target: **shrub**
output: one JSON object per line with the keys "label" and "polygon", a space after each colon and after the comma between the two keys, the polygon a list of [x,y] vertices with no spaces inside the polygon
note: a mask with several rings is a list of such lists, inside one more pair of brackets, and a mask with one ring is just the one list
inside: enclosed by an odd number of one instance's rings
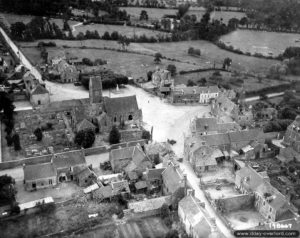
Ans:
{"label": "shrub", "polygon": [[36,137],[37,141],[41,141],[43,137],[43,134],[41,128],[37,128],[34,130],[34,134]]}
{"label": "shrub", "polygon": [[196,83],[192,80],[188,80],[187,85],[189,87],[196,86]]}
{"label": "shrub", "polygon": [[93,130],[89,129],[87,130],[85,130],[77,132],[75,136],[74,141],[77,145],[82,146],[84,148],[90,148],[93,144],[95,140],[95,132]]}
{"label": "shrub", "polygon": [[120,143],[121,136],[119,131],[117,127],[115,126],[113,126],[111,132],[110,130],[109,139],[110,144],[116,144]]}
{"label": "shrub", "polygon": [[145,130],[143,130],[142,135],[142,139],[150,140],[151,139],[151,135],[149,131]]}

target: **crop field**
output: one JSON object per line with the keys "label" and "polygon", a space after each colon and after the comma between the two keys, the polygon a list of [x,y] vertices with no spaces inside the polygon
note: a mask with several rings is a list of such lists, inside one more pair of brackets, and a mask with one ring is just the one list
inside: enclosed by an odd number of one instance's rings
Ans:
{"label": "crop field", "polygon": [[86,30],[93,31],[97,30],[101,37],[106,31],[110,33],[110,34],[115,31],[122,35],[126,35],[126,36],[131,38],[135,35],[137,36],[146,35],[148,38],[152,36],[157,38],[157,35],[164,35],[169,34],[163,32],[147,29],[128,26],[113,25],[99,24],[91,24],[87,25],[82,25],[75,27],[75,32],[74,30],[73,34],[76,35],[80,32],[86,33],[84,32],[88,31]]}
{"label": "crop field", "polygon": [[256,53],[260,53],[264,55],[270,56],[276,56],[282,53],[287,47],[292,46],[296,46],[300,47],[300,34],[288,33],[269,32],[261,31],[241,30],[237,30],[224,36],[222,36],[220,40],[224,42],[225,44],[233,46],[235,48],[239,49],[244,52],[249,52],[253,54]]}

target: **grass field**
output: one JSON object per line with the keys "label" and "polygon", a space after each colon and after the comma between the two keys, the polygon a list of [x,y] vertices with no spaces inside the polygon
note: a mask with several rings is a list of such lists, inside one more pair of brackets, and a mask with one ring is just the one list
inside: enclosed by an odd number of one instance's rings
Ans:
{"label": "grass field", "polygon": [[146,35],[148,38],[152,36],[155,37],[158,35],[165,35],[169,33],[166,33],[153,30],[126,26],[114,25],[94,24],[91,24],[87,25],[82,25],[75,27],[76,31],[72,34],[76,35],[80,32],[86,33],[84,32],[88,31],[86,30],[93,31],[97,30],[101,37],[106,31],[110,33],[111,33],[115,31],[122,35],[126,35],[128,37],[132,37],[135,35],[137,36]]}
{"label": "grass field", "polygon": [[264,55],[269,55],[276,56],[283,52],[287,47],[292,46],[296,46],[300,47],[300,34],[287,33],[267,32],[262,31],[240,30],[235,31],[222,37],[221,36],[221,41],[228,45],[232,45],[234,48],[238,48],[244,52],[249,52],[253,54],[256,53],[260,53]]}
{"label": "grass field", "polygon": [[[232,69],[242,71],[253,72],[257,73],[262,72],[266,72],[269,68],[272,65],[278,61],[240,55],[223,50],[219,48],[210,42],[200,40],[198,41],[189,41],[166,43],[131,43],[128,49],[139,52],[154,54],[158,52],[169,58],[174,58],[191,64],[181,66],[178,62],[173,62],[177,68],[183,69],[187,67],[186,69],[197,68],[206,68],[211,67],[215,64],[216,67],[221,67],[223,63],[224,58],[228,57],[232,59]],[[97,40],[75,41],[69,41],[55,40],[57,46],[62,46],[64,45],[72,47],[79,47],[84,46],[88,48],[91,47],[110,47],[119,49],[120,47],[116,42],[112,41]],[[186,54],[189,47],[197,48],[201,50],[201,57],[196,57]],[[23,42],[18,45],[25,46],[36,46],[37,42]],[[32,57],[31,49],[24,49],[29,56]],[[131,60],[136,61],[134,58],[139,58],[139,56],[133,57],[132,56],[126,60],[130,62]],[[83,54],[87,50],[82,50]],[[79,57],[81,57],[81,52],[79,52]],[[94,52],[92,55],[100,53]],[[97,57],[101,58],[101,54]],[[166,59],[161,62],[166,62]],[[117,61],[119,60],[117,55]],[[196,66],[192,64],[197,64]]]}

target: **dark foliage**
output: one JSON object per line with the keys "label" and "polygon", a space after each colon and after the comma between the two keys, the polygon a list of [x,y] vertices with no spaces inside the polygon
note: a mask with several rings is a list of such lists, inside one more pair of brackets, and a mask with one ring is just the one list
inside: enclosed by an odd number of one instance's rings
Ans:
{"label": "dark foliage", "polygon": [[115,126],[113,126],[111,132],[110,130],[109,139],[109,143],[112,144],[116,144],[120,143],[121,136],[119,131],[117,127]]}

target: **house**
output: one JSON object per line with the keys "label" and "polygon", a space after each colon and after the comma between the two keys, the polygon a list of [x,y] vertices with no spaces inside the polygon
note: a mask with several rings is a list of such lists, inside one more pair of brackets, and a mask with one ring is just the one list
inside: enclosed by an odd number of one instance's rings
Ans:
{"label": "house", "polygon": [[123,97],[113,98],[104,97],[103,106],[103,113],[98,117],[98,121],[101,131],[110,131],[113,125],[119,126],[125,124],[123,125],[135,124],[138,128],[141,124],[142,120],[142,111],[138,107],[138,106],[135,94],[134,96]]}
{"label": "house", "polygon": [[76,169],[78,172],[78,168],[86,167],[86,162],[85,157],[83,151],[77,150],[79,151],[72,151],[60,153],[53,155],[52,160],[53,164],[55,167],[57,171],[57,181],[60,182],[68,181],[72,181],[75,179],[75,175]]}
{"label": "house", "polygon": [[40,105],[46,105],[50,103],[50,95],[48,90],[39,84],[30,92],[30,100],[31,104],[35,106]]}
{"label": "house", "polygon": [[174,79],[172,79],[170,71],[161,69],[157,69],[152,75],[152,83],[155,87],[159,89],[161,93],[170,93],[174,86]]}
{"label": "house", "polygon": [[123,171],[127,173],[134,171],[138,172],[142,172],[146,170],[148,168],[152,168],[152,164],[150,160],[143,151],[140,145],[136,145],[136,146],[121,148],[122,149],[114,149],[110,151],[109,158],[113,171],[117,173]]}
{"label": "house", "polygon": [[231,131],[240,130],[240,126],[235,122],[229,122],[223,123],[225,122],[219,122],[217,118],[213,117],[206,117],[198,118],[200,117],[196,117],[191,121],[190,126],[190,131],[192,135],[203,135],[208,134],[225,133]]}
{"label": "house", "polygon": [[136,182],[134,186],[135,186],[136,191],[139,193],[145,193],[147,190],[147,185],[146,181],[140,181]]}
{"label": "house", "polygon": [[220,149],[207,146],[203,146],[198,144],[193,144],[190,148],[189,153],[185,154],[185,159],[190,162],[196,174],[199,175],[204,172],[207,171],[213,171],[217,169],[217,159],[225,157],[224,156],[224,155]]}
{"label": "house", "polygon": [[288,146],[291,146],[296,152],[300,153],[300,116],[298,115],[295,120],[291,125],[289,125],[284,136],[284,138],[283,143]]}
{"label": "house", "polygon": [[157,190],[161,191],[160,190],[163,182],[162,176],[162,172],[166,169],[164,168],[156,168],[152,169],[147,168],[145,174],[145,178],[147,182],[148,191]]}
{"label": "house", "polygon": [[53,163],[40,163],[42,164],[28,165],[23,165],[24,176],[24,180],[25,190],[30,191],[38,189],[46,188],[55,186],[57,183],[57,172],[55,167]]}
{"label": "house", "polygon": [[78,81],[79,75],[79,73],[74,65],[70,65],[65,59],[61,59],[59,60],[54,62],[53,67],[53,71],[52,69],[51,73],[60,75],[59,76],[59,81],[62,83],[70,83]]}
{"label": "house", "polygon": [[248,166],[244,167],[236,172],[235,185],[242,193],[246,194],[253,193],[255,196],[255,207],[258,211],[264,218],[269,220],[273,222],[293,217],[294,209],[289,203],[287,198],[282,194],[275,188],[270,184],[270,180],[268,176],[265,172],[258,172]]}
{"label": "house", "polygon": [[184,175],[180,169],[178,164],[174,164],[173,162],[170,162],[168,166],[166,168],[162,173],[162,180],[163,182],[162,187],[162,191],[164,195],[171,195],[172,205],[175,207],[177,207],[179,200],[180,200],[184,197],[186,189],[187,189],[187,180],[186,175]]}
{"label": "house", "polygon": [[87,167],[80,167],[73,170],[75,170],[74,173],[77,184],[82,187],[86,187],[92,184],[93,184],[93,182],[97,180],[97,177],[94,172]]}
{"label": "house", "polygon": [[220,116],[225,115],[229,116],[234,117],[239,114],[239,109],[238,105],[231,101],[229,98],[222,95],[212,101],[211,107],[211,111],[213,115],[217,117]]}
{"label": "house", "polygon": [[170,99],[172,103],[197,103],[206,104],[210,102],[213,99],[217,98],[220,91],[218,87],[216,86],[199,87],[197,86],[190,87],[182,86],[178,87],[178,86],[172,90]]}
{"label": "house", "polygon": [[188,236],[194,238],[205,238],[218,236],[216,237],[222,237],[218,231],[216,227],[215,221],[212,217],[211,219],[205,209],[205,204],[201,202],[191,194],[185,197],[179,202],[178,207],[178,215],[180,220],[183,225]]}

